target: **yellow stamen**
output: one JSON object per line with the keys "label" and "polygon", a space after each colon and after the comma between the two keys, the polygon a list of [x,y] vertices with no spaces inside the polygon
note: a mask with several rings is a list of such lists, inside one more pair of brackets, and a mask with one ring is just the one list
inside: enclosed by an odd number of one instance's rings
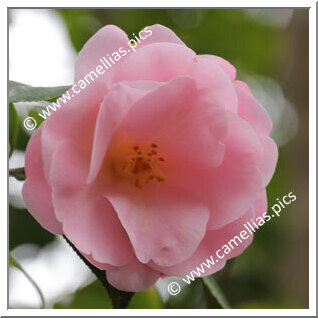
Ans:
{"label": "yellow stamen", "polygon": [[153,143],[148,146],[142,145],[132,145],[128,143],[118,143],[115,151],[113,153],[111,163],[112,171],[118,176],[122,178],[135,180],[132,182],[136,188],[142,188],[154,179],[160,182],[164,181],[166,179],[166,175],[159,169],[159,165],[165,160],[163,157],[158,155],[158,145]]}

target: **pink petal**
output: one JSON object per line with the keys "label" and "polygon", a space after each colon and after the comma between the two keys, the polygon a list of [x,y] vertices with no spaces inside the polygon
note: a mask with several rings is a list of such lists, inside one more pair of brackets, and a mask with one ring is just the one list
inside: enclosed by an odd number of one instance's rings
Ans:
{"label": "pink petal", "polygon": [[121,82],[113,87],[102,103],[97,119],[96,123],[93,147],[90,170],[87,182],[90,183],[95,179],[100,169],[110,142],[110,141],[119,125],[131,106],[149,91],[161,84],[149,81],[137,81],[135,82]]}
{"label": "pink petal", "polygon": [[233,83],[224,70],[217,64],[206,58],[199,58],[196,64],[190,76],[195,79],[199,88],[209,88],[214,97],[220,102],[224,104],[225,108],[235,113],[237,112],[237,106],[238,102]]}
{"label": "pink petal", "polygon": [[[207,239],[214,242],[217,242],[219,250],[224,244],[229,245],[230,240],[231,252],[223,257],[228,260],[239,255],[253,242],[254,233],[251,229],[251,234],[244,225],[245,223],[249,222],[253,226],[250,220],[255,220],[255,210],[253,204],[252,207],[247,210],[240,218],[229,224],[217,230],[207,231]],[[247,239],[242,239],[240,235],[241,231],[247,231],[247,236],[246,234]],[[232,241],[233,237],[237,243],[237,245]],[[239,239],[235,238],[235,237],[239,237]]]}
{"label": "pink petal", "polygon": [[[212,254],[213,249],[215,250],[219,247],[212,243],[214,242],[209,242],[205,237],[196,250],[195,253],[186,260],[178,264],[170,266],[162,266],[158,265],[151,261],[148,266],[162,273],[167,276],[172,276],[187,277],[185,276],[190,275],[191,271],[197,271],[197,267],[201,269],[201,265],[204,261],[204,263],[208,264],[206,260],[209,259]],[[221,259],[212,266],[208,266],[202,265],[203,269],[205,272],[200,275],[203,276],[208,276],[220,270],[224,267],[226,263],[226,259]],[[215,258],[213,254],[213,259]]]}
{"label": "pink petal", "polygon": [[61,108],[54,112],[53,111],[50,117],[46,119],[42,126],[43,128],[43,132],[41,137],[42,143],[42,151],[44,168],[44,172],[47,180],[49,180],[49,174],[53,153],[61,142],[68,140],[72,140],[86,149],[91,149],[92,145],[95,124],[98,111],[103,98],[106,92],[97,86],[89,86],[78,95],[77,95],[65,104],[61,104]]}
{"label": "pink petal", "polygon": [[258,217],[260,216],[263,217],[263,215],[267,210],[268,205],[267,198],[266,190],[264,189],[256,200],[253,205],[254,205],[255,213],[254,220]]}
{"label": "pink petal", "polygon": [[96,267],[99,269],[104,270],[112,269],[116,268],[116,267],[109,265],[109,264],[97,262],[91,255],[88,255],[84,253],[81,253],[86,259]]}
{"label": "pink petal", "polygon": [[185,190],[190,193],[203,202],[209,207],[211,215],[207,227],[209,229],[218,229],[234,221],[244,214],[252,205],[264,187],[263,177],[261,173],[261,165],[263,161],[263,149],[258,137],[250,126],[236,115],[229,113],[229,127],[227,135],[222,140],[226,147],[224,157],[222,164],[216,167],[209,167],[202,165],[188,165],[186,162],[182,163],[169,170],[169,180],[167,177],[167,182],[173,182],[174,186]]}
{"label": "pink petal", "polygon": [[236,68],[230,63],[226,60],[221,57],[213,55],[199,55],[199,58],[207,59],[213,62],[214,63],[218,64],[229,77],[232,81],[234,81],[236,77]]}
{"label": "pink petal", "polygon": [[58,219],[63,223],[63,231],[66,235],[82,253],[92,256],[95,261],[116,266],[122,266],[128,263],[134,255],[128,237],[120,223],[114,210],[109,202],[99,194],[97,189],[86,185],[86,181],[89,165],[89,156],[83,149],[70,142],[64,142],[58,148],[54,154],[50,172],[50,181],[53,191],[53,201]]}
{"label": "pink petal", "polygon": [[246,92],[248,95],[252,95],[252,93],[250,88],[247,84],[247,83],[244,82],[239,80],[236,80],[235,83],[236,88],[239,88]]}
{"label": "pink petal", "polygon": [[134,53],[129,55],[123,59],[112,73],[112,83],[118,82],[124,79],[129,81],[140,80],[150,80],[166,82],[175,77],[188,75],[196,81],[199,88],[209,88],[213,94],[218,100],[223,102],[227,108],[236,112],[237,106],[237,97],[231,80],[219,65],[205,58],[199,59],[193,51],[185,46],[173,43],[153,43],[142,47]]}
{"label": "pink petal", "polygon": [[25,169],[27,178],[24,184],[22,192],[23,198],[28,210],[35,219],[47,230],[56,234],[62,234],[62,226],[55,216],[51,196],[51,190],[45,179],[43,168],[43,162],[41,154],[41,138],[42,130],[40,127],[32,137],[27,146],[26,152]]}
{"label": "pink petal", "polygon": [[219,140],[226,132],[228,118],[224,108],[214,101],[210,95],[210,91],[206,90],[197,91],[195,82],[189,78],[185,77],[177,77],[166,84],[161,86],[141,99],[129,110],[122,123],[121,128],[133,140],[145,140],[149,142],[157,142],[160,148],[160,153],[166,153],[171,162],[175,158],[184,158],[192,163],[197,164],[203,163],[207,165],[217,166],[221,163],[224,152],[224,146]]}
{"label": "pink petal", "polygon": [[259,104],[253,96],[240,87],[236,81],[235,86],[238,98],[239,104],[238,112],[239,116],[249,123],[258,134],[263,134],[268,135],[272,128],[272,123],[270,118],[266,111],[261,104]]}
{"label": "pink petal", "polygon": [[210,183],[210,201],[211,217],[209,223],[208,228],[213,229],[219,228],[235,220],[243,214],[252,204],[256,199],[264,186],[263,179],[260,170],[260,165],[262,161],[262,150],[260,142],[252,129],[242,120],[235,116],[231,116],[228,134],[223,141],[226,146],[226,150],[222,164],[218,167],[210,177],[214,181]]}
{"label": "pink petal", "polygon": [[[253,236],[248,233],[249,237],[245,240],[240,238],[240,242],[237,238],[235,239],[238,244],[238,246],[233,242],[230,244],[234,247],[229,254],[225,254],[222,248],[225,244],[229,246],[229,241],[233,239],[235,236],[239,236],[241,231],[246,229],[243,224],[250,220],[254,214],[253,209],[249,209],[246,213],[237,220],[217,230],[209,231],[206,234],[195,253],[187,260],[174,266],[158,266],[152,262],[148,264],[150,267],[169,276],[181,276],[186,277],[187,275],[191,276],[190,272],[194,270],[199,273],[201,272],[196,269],[198,268],[204,270],[204,273],[201,273],[201,276],[208,276],[218,271],[224,267],[227,260],[237,256],[242,253],[253,240]],[[219,258],[215,253],[220,249],[219,255],[224,258]],[[211,262],[213,258],[214,265],[207,262],[207,258]],[[206,265],[202,265],[204,261]]]}
{"label": "pink petal", "polygon": [[[127,44],[129,40],[125,32],[116,26],[112,25],[108,25],[102,28],[89,39],[79,53],[76,62],[76,81],[83,79],[86,75],[95,70],[98,65],[102,65],[100,59],[104,57],[108,59],[107,53],[111,57],[113,52],[118,52],[119,48],[122,47],[127,49]],[[94,82],[99,81],[107,82],[110,73],[114,71],[113,68],[115,68],[116,64],[108,70],[103,74],[99,75],[97,79],[94,80]]]}
{"label": "pink petal", "polygon": [[136,258],[131,263],[125,266],[109,270],[106,271],[107,280],[108,280],[110,284],[117,288],[117,289],[129,292],[131,291],[135,292],[142,291],[149,288],[156,282],[160,275],[160,273],[139,262]]}
{"label": "pink petal", "polygon": [[190,196],[186,196],[182,193],[168,187],[163,183],[150,185],[142,189],[130,187],[114,190],[114,187],[105,194],[114,207],[122,224],[127,232],[135,251],[137,257],[141,262],[146,263],[151,259],[156,263],[162,265],[172,265],[187,259],[196,249],[205,234],[205,228],[209,214],[208,209],[203,205],[193,200]]}
{"label": "pink petal", "polygon": [[278,149],[276,143],[269,137],[265,136],[261,136],[260,139],[261,142],[263,147],[263,161],[260,167],[262,173],[264,178],[264,185],[266,186],[270,181],[274,173],[278,159]]}
{"label": "pink petal", "polygon": [[[149,33],[145,33],[145,31],[141,33],[142,37],[147,37],[141,42],[140,47],[143,46],[155,43],[159,43],[164,42],[169,43],[173,43],[185,46],[185,45],[181,39],[170,29],[164,26],[159,24],[155,24],[144,28],[143,30],[147,28],[148,32]],[[152,33],[150,36],[149,29]],[[137,46],[136,51],[140,48]]]}
{"label": "pink petal", "polygon": [[123,80],[131,81],[140,80],[150,80],[162,82],[168,81],[176,76],[189,75],[194,66],[194,60],[196,56],[195,52],[185,46],[173,43],[155,43],[147,45],[137,50],[118,62],[118,67],[112,73],[112,84]]}

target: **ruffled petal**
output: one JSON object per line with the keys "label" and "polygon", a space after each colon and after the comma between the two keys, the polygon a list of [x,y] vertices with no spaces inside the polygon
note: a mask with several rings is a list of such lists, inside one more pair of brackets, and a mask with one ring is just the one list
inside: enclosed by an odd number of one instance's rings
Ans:
{"label": "ruffled petal", "polygon": [[117,213],[120,220],[127,233],[134,248],[137,257],[141,262],[146,263],[152,259],[155,263],[162,265],[172,265],[187,259],[195,250],[204,236],[206,224],[209,216],[209,212],[207,207],[193,200],[190,196],[186,196],[172,188],[168,188],[164,183],[150,185],[142,189],[129,187],[115,190],[114,187],[106,193],[107,198],[112,204]]}
{"label": "ruffled petal", "polygon": [[[185,45],[181,39],[170,29],[164,26],[159,24],[155,24],[144,28],[143,30],[148,29],[146,30],[149,32],[143,31],[142,34],[143,37],[148,36],[141,42],[141,46],[149,45],[149,44],[166,42],[167,43],[173,43],[185,46]],[[138,45],[137,47],[137,51],[139,49]],[[151,35],[150,33],[151,30]]]}
{"label": "ruffled petal", "polygon": [[204,165],[191,165],[179,163],[179,165],[170,168],[169,173],[170,178],[165,181],[173,183],[174,187],[180,188],[186,191],[208,206],[210,210],[210,218],[207,227],[209,230],[221,228],[237,219],[245,213],[256,199],[264,187],[264,178],[262,174],[261,167],[263,160],[263,152],[262,145],[258,137],[250,126],[236,115],[229,113],[229,126],[227,136],[221,139],[226,148],[222,164],[216,167],[208,167]]}
{"label": "ruffled petal", "polygon": [[263,217],[264,213],[267,212],[268,205],[267,198],[267,194],[265,189],[264,189],[254,203],[254,209],[255,211],[254,220],[258,217]]}
{"label": "ruffled petal", "polygon": [[235,86],[238,98],[239,107],[238,108],[238,115],[248,123],[258,134],[262,134],[269,135],[272,128],[272,122],[268,114],[261,104],[258,103],[254,97],[250,94],[246,92],[246,90],[241,88],[241,85],[238,85],[236,81]]}
{"label": "ruffled petal", "polygon": [[203,164],[214,166],[219,165],[223,159],[224,149],[224,145],[219,141],[226,133],[228,121],[227,115],[225,109],[217,102],[213,98],[208,90],[197,90],[195,82],[189,78],[185,77],[178,77],[159,87],[145,96],[132,107],[130,109],[124,119],[120,128],[130,138],[135,141],[144,140],[157,143],[161,154],[166,154],[168,161],[179,160],[185,160],[195,164]]}
{"label": "ruffled petal", "polygon": [[[224,267],[228,259],[235,257],[243,252],[251,243],[253,239],[253,234],[248,233],[249,236],[245,235],[246,239],[239,238],[241,231],[246,230],[244,223],[250,220],[254,215],[254,210],[252,207],[237,220],[217,230],[209,231],[206,234],[195,253],[187,260],[174,266],[159,266],[153,262],[149,263],[150,267],[169,276],[181,276],[185,277],[194,271],[201,276],[208,276],[218,271]],[[230,247],[227,251],[225,245]],[[235,242],[231,240],[235,237]],[[194,272],[194,277],[198,277],[197,276]]]}
{"label": "ruffled petal", "polygon": [[42,142],[42,152],[45,176],[48,182],[49,178],[49,173],[53,154],[59,144],[65,141],[70,140],[77,144],[81,144],[83,148],[91,150],[92,146],[96,118],[102,101],[106,92],[106,91],[97,87],[90,86],[88,87],[69,101],[54,112],[51,111],[51,116],[42,124],[43,130],[41,138]]}
{"label": "ruffled petal", "polygon": [[130,262],[133,256],[133,251],[127,235],[120,223],[116,214],[112,206],[100,193],[94,186],[87,186],[86,181],[89,165],[89,156],[87,152],[78,146],[71,142],[64,142],[58,148],[54,154],[50,171],[50,181],[53,191],[53,202],[56,212],[56,216],[63,224],[63,231],[65,234],[81,252],[92,257],[96,262],[117,266],[122,266]]}
{"label": "ruffled petal", "polygon": [[51,190],[44,176],[43,161],[41,154],[41,139],[42,129],[40,128],[32,137],[29,142],[26,151],[25,169],[27,178],[24,184],[22,192],[23,198],[28,210],[35,219],[47,230],[56,234],[62,234],[62,226],[55,216],[53,205],[52,206]]}
{"label": "ruffled petal", "polygon": [[120,125],[124,117],[133,104],[144,96],[144,95],[162,84],[150,81],[125,82],[125,81],[114,86],[104,100],[101,105],[98,115],[95,128],[94,138],[90,170],[87,181],[90,183],[95,179],[101,167],[108,147],[112,137]]}
{"label": "ruffled petal", "polygon": [[129,292],[136,292],[145,290],[152,286],[157,280],[160,277],[160,273],[139,262],[136,258],[131,263],[125,266],[105,271],[108,282],[118,289]]}
{"label": "ruffled petal", "polygon": [[188,47],[173,43],[153,43],[142,47],[134,53],[126,57],[118,64],[112,73],[112,84],[124,80],[132,81],[139,80],[152,80],[162,82],[166,82],[178,76],[188,76],[195,80],[199,88],[208,88],[218,101],[223,102],[226,108],[234,112],[237,110],[237,98],[233,83],[226,73],[218,64],[213,62],[209,59],[203,58],[197,58],[197,55]]}
{"label": "ruffled petal", "polygon": [[213,62],[214,63],[218,64],[229,77],[232,81],[234,81],[236,77],[236,68],[230,63],[226,60],[221,57],[213,55],[199,55],[199,58],[207,59]]}
{"label": "ruffled petal", "polygon": [[[85,44],[81,51],[80,51],[76,60],[76,81],[83,79],[88,74],[95,70],[98,65],[103,65],[100,59],[104,58],[108,59],[107,53],[111,57],[113,52],[118,52],[119,48],[126,48],[127,50],[129,40],[126,33],[115,25],[107,25],[102,28],[91,37]],[[109,64],[113,66],[104,73],[98,76],[92,75],[95,83],[101,81],[107,83],[110,75],[118,65],[114,64],[116,65]]]}
{"label": "ruffled petal", "polygon": [[274,173],[278,159],[278,149],[276,143],[269,137],[265,136],[261,136],[260,139],[263,149],[263,161],[260,167],[264,180],[264,185],[267,186],[267,185],[270,181]]}

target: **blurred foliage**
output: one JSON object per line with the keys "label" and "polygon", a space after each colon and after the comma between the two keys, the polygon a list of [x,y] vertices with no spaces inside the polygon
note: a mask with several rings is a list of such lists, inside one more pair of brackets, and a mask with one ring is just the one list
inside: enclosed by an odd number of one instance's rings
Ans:
{"label": "blurred foliage", "polygon": [[[129,38],[147,25],[162,24],[170,28],[191,48],[199,54],[212,54],[221,56],[237,66],[239,80],[245,75],[268,76],[278,82],[291,100],[296,89],[291,79],[297,80],[304,82],[309,78],[298,78],[299,74],[289,60],[306,59],[305,45],[299,45],[295,37],[302,34],[303,24],[308,23],[308,9],[298,14],[304,16],[292,27],[283,28],[252,18],[247,10],[227,9],[61,9],[57,11],[64,21],[72,44],[77,52],[81,49],[87,40],[101,27],[108,24],[114,24],[126,31]],[[233,308],[308,308],[308,260],[300,257],[302,250],[305,256],[308,245],[306,227],[306,218],[308,198],[308,183],[306,177],[308,170],[307,150],[308,144],[308,127],[304,114],[300,124],[303,140],[299,137],[279,149],[279,159],[274,177],[267,188],[269,207],[288,192],[297,190],[297,202],[282,211],[281,216],[266,224],[256,232],[253,244],[222,270],[213,276],[219,283]],[[135,294],[130,304],[130,308],[221,308],[201,280],[196,280],[190,285],[185,287],[179,295],[170,297],[163,303],[155,287],[143,292]],[[52,240],[53,236],[45,231],[27,212],[10,206],[10,249],[24,243],[31,242],[41,246]],[[110,308],[110,303],[100,282],[96,281],[70,296],[67,301],[57,303],[53,308]],[[16,143],[16,149],[25,150],[29,136],[20,125]],[[13,110],[9,113],[11,136],[16,136],[16,128],[11,128],[12,119],[16,124],[16,117]],[[307,106],[306,101],[301,100],[296,106],[299,113]],[[309,93],[305,87],[303,96]],[[303,212],[303,217],[299,216],[299,212]],[[291,29],[294,33],[291,39]],[[30,114],[35,115],[33,109]],[[267,10],[269,17],[271,11]]]}
{"label": "blurred foliage", "polygon": [[53,308],[58,309],[111,309],[112,307],[110,299],[108,295],[100,282],[96,280],[89,285],[76,291],[74,295],[70,295],[70,299],[64,300],[55,304]]}
{"label": "blurred foliage", "polygon": [[19,125],[19,128],[17,141],[15,147],[18,150],[25,151],[26,148],[29,140],[30,139],[30,135],[26,132],[26,129],[22,126],[24,125]]}
{"label": "blurred foliage", "polygon": [[189,285],[184,286],[179,294],[174,296],[170,295],[165,305],[165,308],[172,309],[199,309],[208,308],[209,295],[206,291],[202,282],[200,279],[197,279]]}
{"label": "blurred foliage", "polygon": [[219,55],[230,61],[244,71],[271,76],[280,71],[280,66],[284,58],[283,52],[281,49],[284,38],[284,30],[260,23],[250,18],[244,10],[226,9],[169,9],[114,9],[110,10],[90,9],[58,9],[67,26],[73,46],[78,51],[82,48],[86,41],[101,27],[108,24],[114,24],[126,31],[129,37],[148,25],[161,24],[170,28],[191,48],[199,54],[210,54]]}
{"label": "blurred foliage", "polygon": [[66,23],[70,39],[76,51],[79,51],[90,37],[99,29],[103,26],[99,20],[94,16],[94,11],[90,10],[78,10],[70,9],[72,10],[64,9],[59,9],[58,11],[61,15]]}
{"label": "blurred foliage", "polygon": [[213,275],[209,275],[211,276],[204,277],[202,278],[202,282],[205,284],[209,291],[214,297],[221,307],[225,309],[229,309],[231,308],[226,297],[223,292],[216,280],[215,280]]}
{"label": "blurred foliage", "polygon": [[11,156],[17,142],[19,132],[20,124],[20,120],[17,112],[13,103],[9,103],[9,142],[10,148],[9,157]]}
{"label": "blurred foliage", "polygon": [[55,239],[55,236],[44,229],[39,224],[31,215],[26,209],[18,209],[11,205],[9,207],[9,251],[20,245],[27,243],[34,244],[41,247]]}
{"label": "blurred foliage", "polygon": [[[111,301],[100,282],[97,280],[87,286],[76,291],[75,293],[65,300],[58,302],[54,304],[53,308],[58,309],[112,309]],[[135,293],[128,307],[130,309],[146,309],[163,308],[163,303],[160,297],[156,288],[153,287],[145,291],[136,293]]]}
{"label": "blurred foliage", "polygon": [[155,308],[159,309],[164,308],[164,305],[158,292],[156,288],[152,287],[148,289],[148,290],[140,292],[135,293],[128,307],[128,308],[133,309],[155,309]]}
{"label": "blurred foliage", "polygon": [[45,110],[45,108],[43,107],[35,107],[37,108],[30,109],[28,113],[31,118],[32,116],[35,120],[37,124],[37,128],[44,122],[44,118],[40,116],[39,117],[39,113],[43,110]]}
{"label": "blurred foliage", "polygon": [[54,101],[70,88],[69,86],[51,87],[35,87],[21,83],[13,81],[9,81],[9,102],[12,103],[24,102],[43,101]]}

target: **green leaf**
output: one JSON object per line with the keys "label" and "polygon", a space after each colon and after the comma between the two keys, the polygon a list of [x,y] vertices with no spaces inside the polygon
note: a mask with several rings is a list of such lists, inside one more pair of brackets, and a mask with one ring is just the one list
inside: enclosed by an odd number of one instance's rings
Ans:
{"label": "green leaf", "polygon": [[28,243],[37,245],[37,246],[41,247],[54,240],[55,236],[49,232],[44,229],[31,215],[26,209],[20,209],[13,207],[11,204],[9,207],[9,251],[20,245]]}
{"label": "green leaf", "polygon": [[94,282],[83,288],[78,289],[72,297],[68,302],[67,299],[54,304],[55,309],[112,309],[111,301],[108,295],[105,291],[102,285],[97,279]]}
{"label": "green leaf", "polygon": [[211,276],[207,276],[202,278],[203,283],[204,283],[211,293],[215,298],[221,306],[221,307],[225,309],[229,309],[231,308],[225,296],[216,280]]}
{"label": "green leaf", "polygon": [[12,256],[13,255],[9,254],[9,266],[15,267],[19,269],[20,269],[20,266]]}
{"label": "green leaf", "polygon": [[[74,294],[59,302],[54,304],[54,309],[111,309],[112,307],[111,300],[109,296],[105,291],[102,285],[97,279],[94,282],[84,287],[77,290]],[[163,309],[163,303],[159,294],[156,288],[153,287],[145,291],[135,293],[128,307],[130,309]]]}
{"label": "green leaf", "polygon": [[153,286],[147,290],[140,292],[135,293],[131,301],[128,306],[129,309],[160,309],[164,308],[162,300],[156,288],[156,287]]}
{"label": "green leaf", "polygon": [[17,112],[13,103],[9,103],[9,140],[10,148],[9,157],[11,156],[17,142],[19,131],[20,124],[20,120]]}
{"label": "green leaf", "polygon": [[54,101],[72,86],[49,87],[33,87],[28,85],[13,81],[9,81],[9,103],[16,102],[21,102],[44,101]]}
{"label": "green leaf", "polygon": [[44,122],[44,118],[42,118],[42,117],[38,115],[44,108],[38,108],[36,109],[31,109],[28,114],[29,114],[29,116],[34,118],[36,122],[37,126],[37,128]]}
{"label": "green leaf", "polygon": [[105,24],[101,23],[94,15],[94,10],[72,9],[71,10],[67,9],[58,9],[57,11],[60,13],[67,27],[70,39],[76,51],[79,52],[87,41]]}

